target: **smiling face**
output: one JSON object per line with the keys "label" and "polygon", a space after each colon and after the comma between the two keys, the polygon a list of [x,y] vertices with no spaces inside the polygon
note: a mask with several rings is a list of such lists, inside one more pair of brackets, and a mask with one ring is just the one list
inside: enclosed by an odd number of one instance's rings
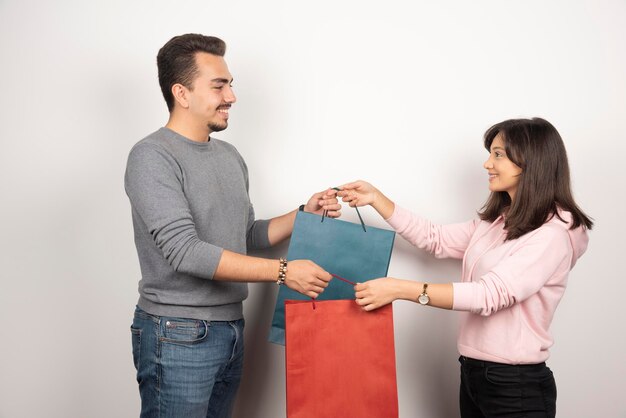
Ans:
{"label": "smiling face", "polygon": [[209,128],[210,132],[216,132],[226,129],[228,125],[229,109],[236,100],[232,87],[233,79],[223,57],[201,52],[196,54],[197,75],[193,82],[192,88],[187,91],[187,98],[191,117]]}
{"label": "smiling face", "polygon": [[519,177],[523,170],[506,156],[505,143],[500,133],[493,140],[491,145],[489,158],[484,162],[484,168],[488,171],[489,179],[489,190],[492,192],[507,192],[513,201],[519,182]]}

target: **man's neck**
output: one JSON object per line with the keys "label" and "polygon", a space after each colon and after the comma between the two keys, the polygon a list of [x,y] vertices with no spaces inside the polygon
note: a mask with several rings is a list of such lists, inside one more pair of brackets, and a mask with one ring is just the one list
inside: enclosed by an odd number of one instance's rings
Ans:
{"label": "man's neck", "polygon": [[173,111],[165,127],[195,142],[208,142],[210,139],[211,130],[207,126],[184,117],[183,115],[175,115]]}

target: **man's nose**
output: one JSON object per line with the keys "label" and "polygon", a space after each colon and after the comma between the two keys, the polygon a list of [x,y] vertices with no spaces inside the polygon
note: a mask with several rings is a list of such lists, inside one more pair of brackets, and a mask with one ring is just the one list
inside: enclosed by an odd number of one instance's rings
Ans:
{"label": "man's nose", "polygon": [[226,92],[225,96],[225,100],[226,102],[231,104],[236,102],[236,97],[232,88],[233,87],[229,87]]}

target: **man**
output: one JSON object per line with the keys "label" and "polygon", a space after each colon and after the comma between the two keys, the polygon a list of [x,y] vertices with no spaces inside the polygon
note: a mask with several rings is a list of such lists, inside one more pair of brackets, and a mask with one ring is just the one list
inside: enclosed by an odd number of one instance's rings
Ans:
{"label": "man", "polygon": [[[140,296],[131,328],[134,360],[142,403],[141,417],[229,417],[239,383],[243,361],[243,325],[242,302],[248,295],[247,282],[277,282],[314,298],[327,286],[332,276],[311,261],[299,260],[289,262],[245,256],[247,250],[271,246],[291,236],[296,211],[268,220],[256,220],[248,193],[248,174],[245,162],[233,146],[210,135],[227,127],[230,107],[236,100],[232,87],[232,77],[224,60],[225,44],[219,38],[188,34],[173,38],[162,47],[157,57],[160,86],[170,113],[167,124],[135,145],[129,155],[125,178],[125,188],[131,203],[135,239],[142,275],[139,285]],[[330,217],[338,217],[340,208],[333,190],[314,194],[304,206],[305,211],[318,213],[328,209]]]}

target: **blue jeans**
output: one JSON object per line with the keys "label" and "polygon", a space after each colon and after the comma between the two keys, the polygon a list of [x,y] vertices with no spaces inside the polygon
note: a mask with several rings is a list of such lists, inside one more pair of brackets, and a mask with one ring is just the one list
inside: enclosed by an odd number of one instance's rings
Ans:
{"label": "blue jeans", "polygon": [[141,418],[162,418],[174,417],[197,418],[230,418],[236,393],[239,385],[243,364],[243,336],[244,320],[226,321],[209,321],[170,317],[162,317],[149,314],[137,307],[131,327],[133,357],[141,399]]}
{"label": "blue jeans", "polygon": [[555,381],[552,373],[545,363],[525,365],[513,365],[477,360],[461,356],[459,360],[461,364],[460,406],[462,418],[554,418],[556,413],[556,399],[557,395]]}

